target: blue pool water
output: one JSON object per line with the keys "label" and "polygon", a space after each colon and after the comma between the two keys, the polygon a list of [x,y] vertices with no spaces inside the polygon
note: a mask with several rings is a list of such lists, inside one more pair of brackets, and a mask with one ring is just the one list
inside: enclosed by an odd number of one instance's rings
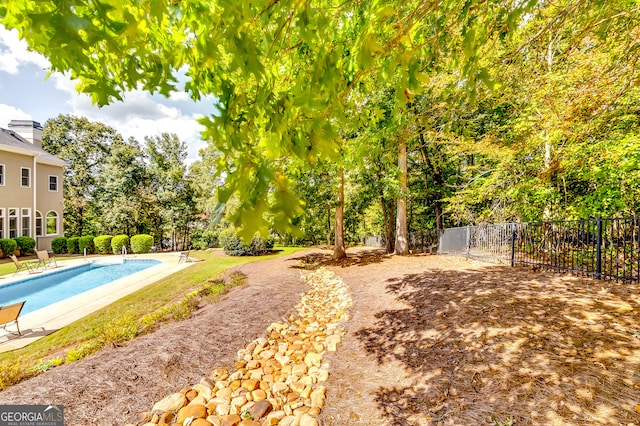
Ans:
{"label": "blue pool water", "polygon": [[25,314],[65,299],[111,282],[118,279],[159,264],[161,261],[150,259],[126,259],[122,263],[88,263],[72,268],[52,272],[48,272],[16,282],[0,286],[0,306],[6,305],[26,300],[21,314]]}

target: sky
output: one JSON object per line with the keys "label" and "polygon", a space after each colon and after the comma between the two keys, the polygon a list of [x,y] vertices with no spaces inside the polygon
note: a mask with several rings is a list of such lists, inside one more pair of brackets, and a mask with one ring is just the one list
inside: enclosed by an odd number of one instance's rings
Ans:
{"label": "sky", "polygon": [[19,39],[15,30],[9,31],[0,25],[0,127],[5,128],[12,119],[26,119],[38,122],[43,126],[48,119],[52,119],[61,114],[87,117],[91,121],[101,122],[115,129],[126,139],[133,136],[142,143],[145,136],[157,136],[164,132],[175,134],[188,145],[187,163],[191,163],[198,158],[198,150],[206,145],[200,138],[200,133],[203,129],[196,118],[213,113],[213,101],[210,99],[193,103],[184,92],[174,92],[169,99],[159,95],[151,95],[143,91],[134,91],[126,94],[124,100],[101,108],[93,105],[88,95],[78,94],[75,89],[76,83],[63,74],[55,73],[48,77],[49,61],[41,55],[28,50],[25,42]]}

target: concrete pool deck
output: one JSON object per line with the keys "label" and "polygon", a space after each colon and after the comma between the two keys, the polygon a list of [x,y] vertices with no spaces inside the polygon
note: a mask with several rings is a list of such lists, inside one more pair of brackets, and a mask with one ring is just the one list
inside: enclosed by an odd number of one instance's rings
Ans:
{"label": "concrete pool deck", "polygon": [[[9,334],[8,330],[15,331],[15,326],[9,326],[7,333],[0,335],[0,353],[9,351],[24,347],[35,341],[116,301],[165,277],[194,264],[194,262],[178,262],[180,252],[172,253],[155,253],[136,255],[126,255],[132,259],[152,259],[161,260],[160,264],[143,270],[101,286],[21,316],[17,319],[23,336]],[[47,273],[47,271],[35,274],[30,274],[25,271],[12,277],[6,276],[0,278],[0,286],[27,278],[34,277]],[[86,263],[83,258],[59,261],[59,267],[50,271],[56,271]],[[89,260],[112,259],[116,256],[92,256]]]}

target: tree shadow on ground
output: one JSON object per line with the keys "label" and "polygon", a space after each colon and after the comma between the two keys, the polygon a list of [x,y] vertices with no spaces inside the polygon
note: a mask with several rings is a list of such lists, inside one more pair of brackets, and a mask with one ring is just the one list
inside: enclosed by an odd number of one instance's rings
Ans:
{"label": "tree shadow on ground", "polygon": [[299,264],[291,266],[292,268],[303,269],[315,269],[319,267],[336,267],[365,266],[374,263],[381,263],[392,257],[383,249],[372,249],[370,250],[362,250],[352,253],[348,253],[346,258],[334,260],[332,253],[313,253],[289,259],[293,261],[299,262]]}
{"label": "tree shadow on ground", "polygon": [[640,385],[640,299],[634,292],[635,286],[547,274],[535,274],[527,270],[496,267],[482,267],[475,270],[434,270],[387,281],[386,291],[408,305],[406,309],[388,310],[378,312],[376,326],[359,330],[356,334],[366,349],[380,364],[392,361],[400,363],[413,380],[412,386],[399,388],[379,388],[376,393],[377,403],[389,423],[395,425],[450,424],[460,425],[505,424],[530,425],[536,424],[593,425],[640,423],[640,415],[636,410]]}

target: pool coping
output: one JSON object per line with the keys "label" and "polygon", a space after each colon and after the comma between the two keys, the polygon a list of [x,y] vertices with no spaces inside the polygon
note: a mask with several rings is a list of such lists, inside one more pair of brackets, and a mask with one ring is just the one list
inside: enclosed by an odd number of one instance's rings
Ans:
{"label": "pool coping", "polygon": [[[154,283],[165,277],[194,264],[194,262],[179,262],[179,252],[171,253],[128,255],[129,259],[152,259],[161,260],[160,264],[151,267],[50,305],[19,317],[19,323],[22,336],[7,334],[0,335],[0,353],[22,348],[41,338],[110,304],[136,291]],[[83,259],[61,261],[61,266],[51,271],[58,271],[78,266],[87,262]],[[5,281],[0,281],[0,285],[42,275],[22,273]],[[91,260],[109,259],[113,260],[114,256],[93,256]]]}

